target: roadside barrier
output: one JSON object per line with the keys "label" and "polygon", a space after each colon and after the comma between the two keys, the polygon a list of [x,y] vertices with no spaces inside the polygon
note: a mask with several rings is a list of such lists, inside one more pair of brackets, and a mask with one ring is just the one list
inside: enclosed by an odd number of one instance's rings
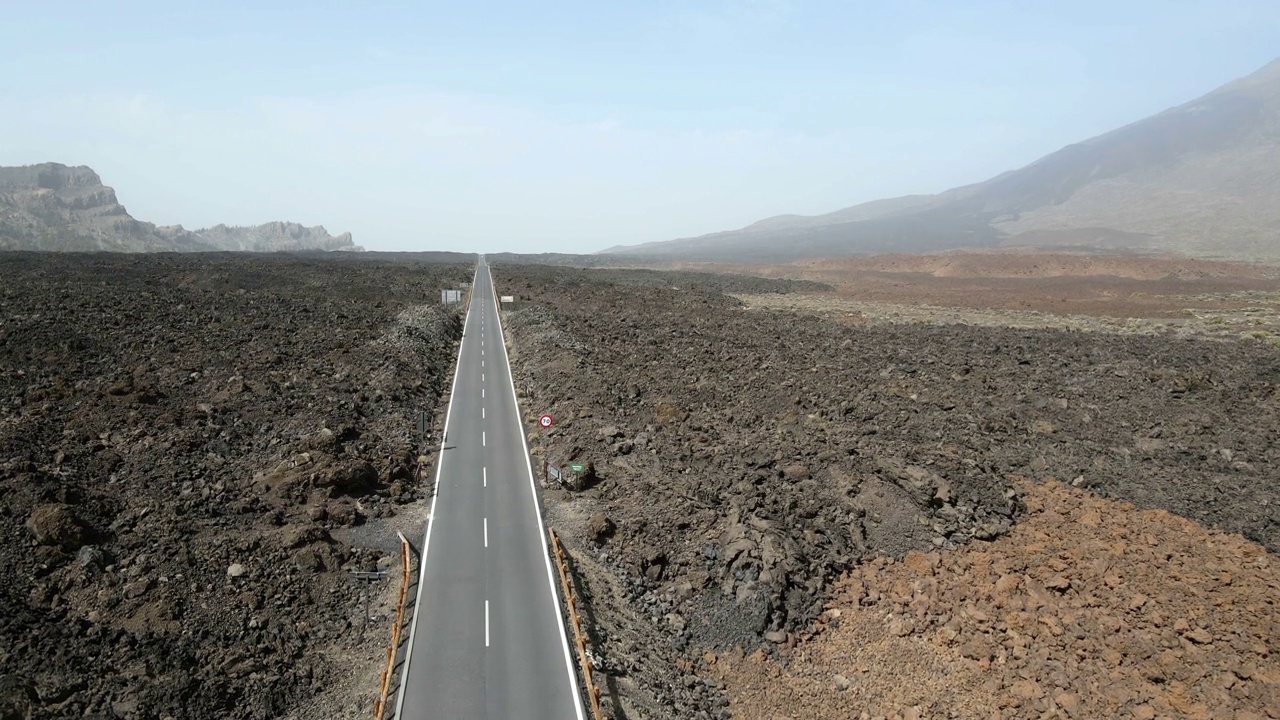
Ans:
{"label": "roadside barrier", "polygon": [[410,579],[410,545],[406,537],[402,533],[396,532],[401,542],[402,561],[401,565],[402,575],[395,619],[395,623],[392,629],[392,640],[387,652],[386,666],[382,672],[379,694],[375,701],[375,720],[382,720],[385,713],[391,680],[394,674],[395,663],[400,642],[401,630],[403,623],[405,606]]}
{"label": "roadside barrier", "polygon": [[599,697],[599,689],[595,686],[592,675],[591,663],[587,653],[582,621],[577,609],[577,598],[572,581],[567,570],[565,551],[554,530],[548,528],[551,544],[562,584],[562,592],[568,607],[570,622],[572,627],[580,665],[589,700],[593,720],[606,720],[600,706]]}

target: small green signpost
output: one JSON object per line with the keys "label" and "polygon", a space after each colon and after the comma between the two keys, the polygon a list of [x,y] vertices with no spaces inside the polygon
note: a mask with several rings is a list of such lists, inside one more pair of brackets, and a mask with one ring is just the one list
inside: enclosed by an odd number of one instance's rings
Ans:
{"label": "small green signpost", "polygon": [[581,463],[571,463],[569,467],[572,472],[579,475],[584,472],[586,468],[585,464]]}

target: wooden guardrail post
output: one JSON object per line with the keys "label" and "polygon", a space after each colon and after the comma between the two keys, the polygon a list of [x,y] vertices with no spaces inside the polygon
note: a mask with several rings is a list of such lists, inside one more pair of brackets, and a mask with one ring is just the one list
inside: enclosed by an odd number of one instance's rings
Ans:
{"label": "wooden guardrail post", "polygon": [[593,720],[605,720],[599,701],[599,690],[594,683],[590,660],[587,654],[586,642],[581,618],[577,608],[577,598],[572,581],[567,570],[564,548],[552,528],[547,529],[562,585],[562,591],[567,605],[580,665],[590,705]]}
{"label": "wooden guardrail post", "polygon": [[395,661],[399,646],[410,575],[410,545],[404,534],[397,532],[401,543],[401,566],[402,574],[394,626],[393,625],[391,643],[388,649],[386,664],[381,676],[379,695],[375,700],[375,720],[381,720],[385,714],[391,679],[394,674]]}

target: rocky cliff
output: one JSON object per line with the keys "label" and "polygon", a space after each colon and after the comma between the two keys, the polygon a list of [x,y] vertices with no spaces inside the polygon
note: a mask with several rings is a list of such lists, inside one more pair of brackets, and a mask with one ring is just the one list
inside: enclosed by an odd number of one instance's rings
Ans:
{"label": "rocky cliff", "polygon": [[203,230],[189,231],[180,226],[159,226],[134,219],[118,201],[114,189],[104,185],[96,172],[85,166],[71,167],[56,163],[17,167],[0,167],[0,250],[156,252],[169,251],[189,252],[226,250],[247,251],[357,250],[349,233],[332,236],[322,227],[307,228],[295,223],[275,222],[253,227],[229,227],[222,225]]}
{"label": "rocky cliff", "polygon": [[202,242],[223,250],[270,251],[332,250],[362,250],[354,245],[350,232],[332,236],[323,226],[306,227],[297,223],[274,221],[257,226],[231,227],[222,224],[193,232]]}

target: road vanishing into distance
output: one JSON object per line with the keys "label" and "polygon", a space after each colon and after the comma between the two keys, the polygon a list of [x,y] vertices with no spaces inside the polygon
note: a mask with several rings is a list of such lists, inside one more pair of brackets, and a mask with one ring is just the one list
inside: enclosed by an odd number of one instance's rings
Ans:
{"label": "road vanishing into distance", "polygon": [[444,448],[437,469],[435,499],[422,547],[418,592],[395,715],[404,720],[583,720],[583,709],[570,656],[528,452],[520,419],[489,268],[482,256],[477,267],[446,419]]}

